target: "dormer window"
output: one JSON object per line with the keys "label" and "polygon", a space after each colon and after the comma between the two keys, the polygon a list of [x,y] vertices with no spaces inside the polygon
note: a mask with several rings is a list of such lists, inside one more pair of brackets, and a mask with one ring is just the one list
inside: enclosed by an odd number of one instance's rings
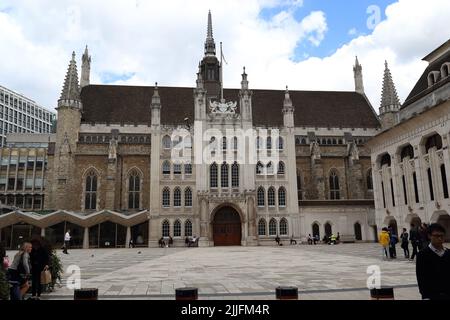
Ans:
{"label": "dormer window", "polygon": [[440,80],[440,75],[442,74],[438,71],[431,71],[428,75],[428,87],[430,87],[432,86]]}
{"label": "dormer window", "polygon": [[444,79],[450,75],[450,62],[448,62],[444,63],[441,67],[441,79]]}

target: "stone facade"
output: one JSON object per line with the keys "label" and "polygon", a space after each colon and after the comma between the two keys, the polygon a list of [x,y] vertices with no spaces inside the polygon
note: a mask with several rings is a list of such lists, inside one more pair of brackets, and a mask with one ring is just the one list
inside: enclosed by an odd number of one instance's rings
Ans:
{"label": "stone facade", "polygon": [[[240,89],[223,89],[218,73],[222,73],[222,65],[216,57],[211,18],[209,14],[205,56],[200,64],[195,87],[185,96],[186,89],[161,87],[143,87],[97,86],[89,84],[90,58],[86,48],[83,58],[82,89],[80,93],[75,58],[70,62],[62,95],[58,103],[58,125],[55,142],[48,157],[49,166],[45,206],[46,210],[66,210],[88,218],[106,209],[129,216],[141,212],[148,213],[148,245],[157,247],[159,238],[173,237],[175,245],[183,245],[185,236],[198,236],[200,247],[234,243],[245,245],[274,245],[276,235],[289,244],[289,238],[305,241],[309,234],[325,235],[339,232],[343,241],[373,240],[374,211],[369,153],[364,144],[379,131],[380,124],[363,91],[362,68],[358,61],[354,67],[356,92],[312,92],[251,90],[244,67]],[[83,245],[90,242],[96,220],[92,220],[84,232]],[[342,116],[341,108],[345,108],[352,114],[348,117]]]}
{"label": "stone facade", "polygon": [[[410,224],[414,224],[439,222],[449,230],[450,224],[450,206],[448,186],[450,179],[450,153],[449,148],[450,134],[450,91],[448,66],[450,59],[450,42],[448,42],[425,58],[429,65],[402,107],[397,110],[395,115],[398,120],[370,141],[368,145],[371,151],[375,197],[376,215],[377,224],[379,228],[389,225],[400,228],[410,228]],[[434,75],[439,69],[439,77],[428,83],[429,75]]]}

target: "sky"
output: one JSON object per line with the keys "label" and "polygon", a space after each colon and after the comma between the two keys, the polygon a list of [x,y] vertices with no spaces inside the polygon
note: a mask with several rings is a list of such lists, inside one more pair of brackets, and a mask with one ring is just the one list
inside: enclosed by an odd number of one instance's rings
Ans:
{"label": "sky", "polygon": [[198,65],[204,54],[208,9],[212,12],[214,38],[217,46],[222,42],[227,63],[224,67],[224,87],[239,88],[244,65],[252,89],[284,89],[287,84],[290,90],[354,91],[353,66],[356,54],[363,67],[365,91],[375,110],[379,108],[385,59],[388,61],[401,102],[406,98],[427,65],[422,58],[449,39],[448,18],[450,14],[450,0],[370,0],[164,0],[0,0],[0,85],[27,96],[49,109],[54,109],[60,94],[72,51],[76,52],[77,65],[81,68],[81,56],[87,44],[92,57],[91,72],[91,84],[151,85],[194,87]]}

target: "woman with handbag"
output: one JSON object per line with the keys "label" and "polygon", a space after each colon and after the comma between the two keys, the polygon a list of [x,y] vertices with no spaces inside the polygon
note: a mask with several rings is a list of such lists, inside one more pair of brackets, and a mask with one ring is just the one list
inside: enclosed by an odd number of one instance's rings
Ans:
{"label": "woman with handbag", "polygon": [[18,288],[17,293],[13,289],[14,296],[11,297],[11,299],[23,299],[24,295],[28,292],[29,288],[28,280],[31,270],[30,257],[30,253],[32,249],[31,243],[25,242],[22,246],[20,250],[14,257],[13,262],[8,270],[9,278],[11,282],[17,283]]}
{"label": "woman with handbag", "polygon": [[31,258],[31,262],[32,270],[31,268],[32,282],[32,299],[36,299],[39,300],[41,295],[42,290],[41,275],[44,275],[43,279],[45,279],[45,273],[48,269],[49,260],[49,256],[47,250],[42,246],[42,242],[40,239],[36,238],[31,241],[32,245]]}

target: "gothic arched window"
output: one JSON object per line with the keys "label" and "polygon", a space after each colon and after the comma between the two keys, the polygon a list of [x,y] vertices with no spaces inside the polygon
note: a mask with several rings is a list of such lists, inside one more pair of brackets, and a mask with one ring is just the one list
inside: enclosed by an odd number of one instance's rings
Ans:
{"label": "gothic arched window", "polygon": [[166,208],[170,206],[170,189],[167,187],[163,189],[162,202],[162,206]]}
{"label": "gothic arched window", "polygon": [[97,176],[94,170],[90,171],[86,178],[85,195],[85,209],[88,210],[95,210],[96,208],[97,196]]}
{"label": "gothic arched window", "polygon": [[274,173],[274,167],[272,162],[269,162],[267,165],[266,169],[267,175],[273,175]]}
{"label": "gothic arched window", "polygon": [[286,191],[284,187],[280,187],[278,191],[278,203],[280,207],[285,207],[286,205]]}
{"label": "gothic arched window", "polygon": [[185,189],[185,207],[192,207],[192,191],[189,187]]}
{"label": "gothic arched window", "polygon": [[184,227],[185,234],[183,234],[187,237],[193,236],[192,235],[192,222],[190,220],[186,220]]}
{"label": "gothic arched window", "polygon": [[164,220],[162,224],[162,236],[165,237],[169,237],[170,235],[170,224],[168,220]]}
{"label": "gothic arched window", "polygon": [[170,175],[171,171],[171,166],[170,162],[166,160],[166,161],[163,162],[162,171],[163,175]]}
{"label": "gothic arched window", "polygon": [[177,219],[174,223],[174,227],[173,234],[174,237],[181,237],[181,222],[178,220]]}
{"label": "gothic arched window", "polygon": [[266,148],[267,150],[271,150],[272,148],[272,139],[269,135],[269,137],[267,137],[266,144]]}
{"label": "gothic arched window", "polygon": [[218,186],[218,167],[216,163],[213,163],[210,167],[210,187],[213,188],[217,188]]}
{"label": "gothic arched window", "polygon": [[232,187],[235,188],[239,187],[239,164],[238,166],[237,162],[234,162],[232,166]]}
{"label": "gothic arched window", "polygon": [[166,135],[163,138],[162,142],[164,150],[165,149],[170,149],[172,145],[171,139],[170,136]]}
{"label": "gothic arched window", "polygon": [[174,190],[174,207],[181,207],[181,191],[179,187],[176,187]]}
{"label": "gothic arched window", "polygon": [[265,205],[265,191],[263,187],[259,187],[257,193],[257,203],[258,207],[264,207]]}
{"label": "gothic arched window", "polygon": [[333,200],[339,200],[340,198],[340,193],[339,178],[336,172],[334,171],[332,171],[329,178],[330,194],[330,199]]}
{"label": "gothic arched window", "polygon": [[409,157],[409,159],[414,159],[414,151],[413,147],[409,144],[402,149],[401,154],[401,160],[402,162],[405,158]]}
{"label": "gothic arched window", "polygon": [[258,235],[261,236],[266,236],[266,223],[265,219],[260,219],[258,223]]}
{"label": "gothic arched window", "polygon": [[235,137],[233,139],[233,150],[237,150],[238,148],[238,139],[239,138]]}
{"label": "gothic arched window", "polygon": [[284,139],[282,137],[278,137],[278,143],[277,143],[279,151],[280,150],[284,150]]}
{"label": "gothic arched window", "polygon": [[259,175],[263,174],[264,166],[261,162],[258,162],[256,166],[256,174]]}
{"label": "gothic arched window", "polygon": [[284,218],[283,217],[280,221],[280,235],[288,235],[288,223],[286,219]]}
{"label": "gothic arched window", "polygon": [[275,205],[275,191],[274,187],[270,187],[268,190],[268,206],[270,207],[274,207]]}
{"label": "gothic arched window", "polygon": [[442,149],[442,139],[440,135],[439,134],[435,134],[427,139],[425,146],[426,148],[426,153],[429,153],[429,150],[434,147],[438,150]]}
{"label": "gothic arched window", "polygon": [[228,164],[224,163],[221,166],[221,187],[224,188],[228,188],[229,186],[229,175],[228,177],[229,168]]}
{"label": "gothic arched window", "polygon": [[285,173],[285,165],[283,161],[281,161],[278,163],[278,167],[277,174],[282,175],[286,174]]}
{"label": "gothic arched window", "polygon": [[129,187],[128,208],[130,209],[139,209],[140,205],[140,177],[137,171],[133,170],[130,174],[129,179]]}
{"label": "gothic arched window", "polygon": [[269,236],[277,235],[277,221],[273,218],[272,218],[269,223]]}

